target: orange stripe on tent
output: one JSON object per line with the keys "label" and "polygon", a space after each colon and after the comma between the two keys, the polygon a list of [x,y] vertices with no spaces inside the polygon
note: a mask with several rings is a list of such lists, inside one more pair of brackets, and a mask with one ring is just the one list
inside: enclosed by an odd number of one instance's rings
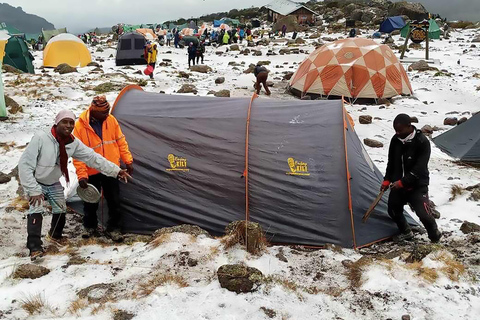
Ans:
{"label": "orange stripe on tent", "polygon": [[246,125],[245,159],[245,167],[244,171],[245,185],[245,220],[248,221],[249,219],[249,181],[248,177],[249,177],[248,173],[249,157],[249,128],[250,124],[251,110],[253,102],[258,96],[255,92],[252,96],[248,109]]}
{"label": "orange stripe on tent", "polygon": [[348,154],[346,136],[346,132],[348,128],[348,127],[346,119],[346,111],[343,100],[344,100],[342,96],[342,111],[343,113],[344,129],[343,131],[344,139],[345,159],[347,184],[348,196],[348,207],[350,212],[351,220],[352,233],[353,241],[353,246],[355,250],[357,248],[356,241],[354,225],[353,214],[352,198],[351,193],[351,186],[350,182],[351,176],[349,171],[348,160]]}
{"label": "orange stripe on tent", "polygon": [[133,89],[138,90],[144,91],[143,90],[140,86],[131,84],[125,87],[121,90],[114,103],[111,109],[111,113],[112,113],[116,105],[123,95],[127,92]]}

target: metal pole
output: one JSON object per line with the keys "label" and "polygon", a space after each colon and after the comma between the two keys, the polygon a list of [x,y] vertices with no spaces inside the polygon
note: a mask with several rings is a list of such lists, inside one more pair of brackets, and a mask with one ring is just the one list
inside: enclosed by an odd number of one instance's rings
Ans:
{"label": "metal pole", "polygon": [[429,59],[429,26],[427,26],[426,39],[426,61],[430,60]]}
{"label": "metal pole", "polygon": [[408,25],[408,31],[407,36],[405,40],[404,44],[400,58],[400,60],[404,58],[404,55],[406,51],[408,43],[408,41],[411,35],[411,27],[412,26]]}

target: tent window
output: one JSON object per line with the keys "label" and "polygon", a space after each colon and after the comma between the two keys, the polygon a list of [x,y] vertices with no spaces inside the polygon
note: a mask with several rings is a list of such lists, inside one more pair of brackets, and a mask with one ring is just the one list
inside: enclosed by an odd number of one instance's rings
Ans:
{"label": "tent window", "polygon": [[132,48],[131,43],[131,39],[122,39],[121,41],[120,50],[131,50]]}
{"label": "tent window", "polygon": [[144,47],[145,43],[144,39],[135,39],[135,50],[142,50]]}

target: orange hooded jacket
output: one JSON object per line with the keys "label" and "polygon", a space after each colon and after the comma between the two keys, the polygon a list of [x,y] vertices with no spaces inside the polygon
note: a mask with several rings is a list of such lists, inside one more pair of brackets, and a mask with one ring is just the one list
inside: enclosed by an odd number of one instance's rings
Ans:
{"label": "orange hooded jacket", "polygon": [[[89,123],[90,117],[90,111],[88,109],[82,113],[76,122],[73,134],[87,146],[93,149],[96,153],[100,154],[110,161],[118,165],[120,164],[120,158],[126,164],[130,164],[133,162],[133,158],[129,150],[128,144],[115,117],[113,115],[109,115],[103,123],[102,126],[102,134],[103,142],[99,137]],[[97,170],[87,167],[85,163],[74,159],[73,163],[76,169],[78,180],[85,178],[86,180],[90,176],[99,173]]]}

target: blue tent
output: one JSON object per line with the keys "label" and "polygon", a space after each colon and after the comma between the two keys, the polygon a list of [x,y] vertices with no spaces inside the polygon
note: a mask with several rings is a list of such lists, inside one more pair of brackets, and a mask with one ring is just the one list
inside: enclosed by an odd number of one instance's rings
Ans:
{"label": "blue tent", "polygon": [[225,23],[224,20],[214,20],[214,24],[213,22],[214,27],[220,27],[221,24]]}
{"label": "blue tent", "polygon": [[405,22],[401,16],[393,16],[395,17],[390,17],[385,20],[381,25],[379,31],[383,33],[391,33],[392,31],[401,29],[406,25]]}

